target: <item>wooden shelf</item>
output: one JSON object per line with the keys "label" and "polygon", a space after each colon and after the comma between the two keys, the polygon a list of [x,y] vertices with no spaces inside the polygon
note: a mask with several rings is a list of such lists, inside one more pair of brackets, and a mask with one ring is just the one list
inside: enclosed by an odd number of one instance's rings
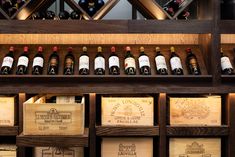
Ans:
{"label": "wooden shelf", "polygon": [[231,84],[235,84],[235,75],[222,75],[222,82],[226,84],[227,83]]}
{"label": "wooden shelf", "polygon": [[208,20],[194,20],[186,21],[180,20],[176,21],[168,20],[161,21],[155,20],[24,20],[26,21],[18,20],[0,20],[1,34],[7,33],[11,34],[24,33],[41,33],[52,34],[57,33],[55,34],[62,33],[78,33],[82,34],[87,33],[91,34],[98,33],[108,33],[106,34],[120,33],[124,34],[129,33],[178,33],[193,34],[211,33],[212,27],[212,21]]}
{"label": "wooden shelf", "polygon": [[149,137],[154,136],[158,136],[159,134],[159,127],[155,126],[151,127],[147,127],[133,126],[134,127],[126,126],[121,127],[103,126],[96,126],[96,135],[98,136],[107,137],[105,136],[112,137],[135,136]]}
{"label": "wooden shelf", "polygon": [[9,126],[1,126],[0,129],[0,136],[14,136],[18,135],[18,126],[11,126],[13,127]]}
{"label": "wooden shelf", "polygon": [[229,127],[225,125],[222,126],[214,127],[207,126],[203,127],[193,126],[195,127],[191,127],[183,126],[185,127],[175,126],[167,126],[167,136],[187,137],[192,136],[205,136],[209,137],[220,136],[228,136],[229,134]]}
{"label": "wooden shelf", "polygon": [[220,33],[225,34],[235,34],[235,20],[221,20],[220,23]]}
{"label": "wooden shelf", "polygon": [[30,147],[43,146],[48,147],[48,146],[67,147],[88,147],[89,135],[89,129],[85,129],[85,131],[84,135],[78,136],[47,136],[29,135],[22,135],[17,136],[16,140],[16,144],[17,146]]}

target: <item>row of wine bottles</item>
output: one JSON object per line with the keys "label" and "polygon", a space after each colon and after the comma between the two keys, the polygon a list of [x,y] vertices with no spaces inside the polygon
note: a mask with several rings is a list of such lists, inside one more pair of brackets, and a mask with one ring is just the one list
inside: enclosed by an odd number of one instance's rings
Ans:
{"label": "row of wine bottles", "polygon": [[4,11],[10,16],[12,16],[18,9],[24,5],[27,0],[1,0],[0,3],[1,6]]}
{"label": "row of wine bottles", "polygon": [[56,12],[54,12],[50,10],[43,12],[36,12],[33,14],[32,14],[31,18],[34,20],[43,20],[45,19],[49,20],[53,20],[57,18],[58,19],[67,19],[71,18],[72,19],[76,19],[80,20],[84,17],[82,17],[82,13],[78,11],[73,11],[70,13],[65,10],[64,11],[60,11],[57,17],[55,13]]}
{"label": "row of wine bottles", "polygon": [[[136,60],[134,56],[131,51],[131,48],[127,45],[126,50],[124,64],[124,68],[125,74],[130,75],[136,75],[137,68],[136,64]],[[139,70],[141,75],[151,75],[151,71],[150,60],[148,56],[145,52],[144,47],[140,47],[140,53],[138,59]],[[200,75],[201,71],[198,63],[197,58],[190,48],[186,49],[187,55],[186,63],[188,68],[189,74],[196,75]],[[120,60],[116,52],[116,48],[111,46],[111,53],[108,59],[109,73],[111,75],[120,75]],[[58,47],[55,46],[52,53],[49,58],[47,73],[49,75],[58,75],[60,61],[58,53]],[[180,58],[176,52],[174,47],[171,47],[171,56],[170,60],[171,72],[174,75],[184,75],[183,68]],[[102,47],[97,47],[97,53],[94,60],[94,75],[105,75],[105,58],[102,52]],[[166,60],[164,56],[161,52],[159,47],[156,47],[155,51],[156,51],[155,61],[157,74],[162,75],[168,75],[168,70]],[[38,46],[38,53],[34,57],[32,67],[33,68],[32,73],[34,75],[41,75],[43,72],[44,64],[45,62],[43,54],[43,48]],[[9,52],[4,58],[2,63],[1,70],[1,75],[7,75],[12,73],[13,66],[14,60],[14,47],[10,47]],[[29,58],[28,55],[28,47],[26,46],[23,52],[18,59],[17,68],[16,75],[23,75],[28,73]],[[79,58],[79,75],[88,75],[90,72],[90,61],[89,56],[87,52],[87,47],[83,47],[83,51]],[[65,56],[64,65],[64,75],[74,75],[75,59],[72,51],[74,50],[69,46],[67,55]]]}

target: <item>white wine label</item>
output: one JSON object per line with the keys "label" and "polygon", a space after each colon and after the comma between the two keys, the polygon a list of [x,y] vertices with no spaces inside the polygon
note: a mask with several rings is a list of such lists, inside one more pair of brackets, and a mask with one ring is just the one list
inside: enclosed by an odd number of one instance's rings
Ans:
{"label": "white wine label", "polygon": [[5,66],[12,68],[13,63],[14,59],[11,57],[4,57],[2,65],[2,67]]}
{"label": "white wine label", "polygon": [[79,70],[84,69],[88,69],[89,71],[89,57],[84,55],[80,57],[79,60]]}
{"label": "white wine label", "polygon": [[139,60],[139,66],[140,68],[144,66],[146,66],[150,67],[150,64],[149,57],[145,55],[141,56],[140,56],[138,60]]}
{"label": "white wine label", "polygon": [[33,61],[33,67],[36,66],[38,66],[43,67],[44,61],[45,60],[41,57],[35,57]]}
{"label": "white wine label", "polygon": [[178,68],[183,69],[182,66],[181,61],[179,57],[172,57],[170,60],[170,62],[172,70],[176,69],[180,69]]}
{"label": "white wine label", "polygon": [[94,69],[96,69],[100,68],[105,69],[105,59],[102,57],[96,57],[95,59],[95,63],[94,67],[95,65]]}
{"label": "white wine label", "polygon": [[56,103],[59,104],[68,104],[73,103],[71,104],[75,103],[75,96],[56,96]]}
{"label": "white wine label", "polygon": [[121,67],[120,66],[119,58],[116,56],[112,56],[110,57],[109,58],[109,68],[111,68],[113,66]]}
{"label": "white wine label", "polygon": [[127,57],[129,58],[126,58],[124,62],[125,64],[125,70],[131,67],[135,69],[136,69],[136,66],[135,59],[131,57]]}
{"label": "white wine label", "polygon": [[158,56],[155,58],[155,62],[156,64],[157,70],[163,69],[167,69],[166,61],[164,56]]}
{"label": "white wine label", "polygon": [[221,64],[222,70],[228,69],[230,68],[234,69],[233,68],[229,58],[227,57],[222,57],[221,60]]}
{"label": "white wine label", "polygon": [[17,66],[23,65],[27,67],[28,67],[29,59],[27,57],[23,56],[22,56],[20,57],[19,57]]}

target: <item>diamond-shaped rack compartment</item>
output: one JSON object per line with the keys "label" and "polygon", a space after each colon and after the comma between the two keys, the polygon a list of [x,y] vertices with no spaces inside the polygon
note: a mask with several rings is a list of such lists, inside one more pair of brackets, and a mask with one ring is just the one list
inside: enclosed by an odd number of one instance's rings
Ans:
{"label": "diamond-shaped rack compartment", "polygon": [[187,7],[194,1],[192,0],[184,0],[182,4],[180,5],[180,9],[177,11],[173,17],[168,14],[156,1],[157,0],[128,0],[131,4],[147,18],[150,19],[154,19],[163,20],[168,18],[171,19],[176,19],[177,16]]}
{"label": "diamond-shaped rack compartment", "polygon": [[0,19],[10,19],[10,18],[1,7],[0,9]]}

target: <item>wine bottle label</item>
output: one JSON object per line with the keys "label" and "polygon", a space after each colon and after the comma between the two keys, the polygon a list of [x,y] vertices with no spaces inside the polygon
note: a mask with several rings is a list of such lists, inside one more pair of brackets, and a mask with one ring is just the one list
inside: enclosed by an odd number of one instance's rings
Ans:
{"label": "wine bottle label", "polygon": [[50,62],[50,66],[57,66],[58,63],[56,58],[51,58]]}
{"label": "wine bottle label", "polygon": [[233,70],[233,67],[231,63],[229,58],[227,57],[222,57],[221,60],[221,64],[222,70],[228,69],[232,68]]}
{"label": "wine bottle label", "polygon": [[5,66],[12,68],[13,63],[14,59],[11,57],[4,57],[2,65],[2,67]]}
{"label": "wine bottle label", "polygon": [[105,69],[105,59],[102,57],[96,57],[95,60],[95,68],[94,66],[95,69],[102,68],[100,69]]}
{"label": "wine bottle label", "polygon": [[167,69],[167,65],[166,64],[165,57],[163,56],[158,56],[155,58],[155,62],[156,64],[157,70],[164,69],[168,70]]}
{"label": "wine bottle label", "polygon": [[125,64],[125,70],[129,68],[133,68],[136,69],[135,59],[131,57],[127,57],[129,58],[126,58],[124,62]]}
{"label": "wine bottle label", "polygon": [[66,58],[65,65],[66,68],[73,68],[74,64],[74,61],[70,58]]}
{"label": "wine bottle label", "polygon": [[150,67],[149,57],[145,55],[141,56],[140,56],[138,60],[139,60],[139,66],[140,68],[144,66],[146,66]]}
{"label": "wine bottle label", "polygon": [[112,56],[110,57],[109,58],[109,68],[111,68],[113,66],[121,67],[120,66],[119,58],[116,56]]}
{"label": "wine bottle label", "polygon": [[45,60],[41,57],[35,57],[33,61],[33,67],[36,66],[38,66],[43,67],[44,61]]}
{"label": "wine bottle label", "polygon": [[179,69],[183,69],[182,66],[181,61],[179,57],[172,57],[170,60],[170,62],[172,70]]}
{"label": "wine bottle label", "polygon": [[89,57],[87,56],[81,56],[79,59],[79,70],[82,69],[89,69]]}
{"label": "wine bottle label", "polygon": [[23,65],[23,66],[27,67],[29,62],[29,61],[28,57],[24,56],[23,56],[19,57],[19,58],[17,66]]}

